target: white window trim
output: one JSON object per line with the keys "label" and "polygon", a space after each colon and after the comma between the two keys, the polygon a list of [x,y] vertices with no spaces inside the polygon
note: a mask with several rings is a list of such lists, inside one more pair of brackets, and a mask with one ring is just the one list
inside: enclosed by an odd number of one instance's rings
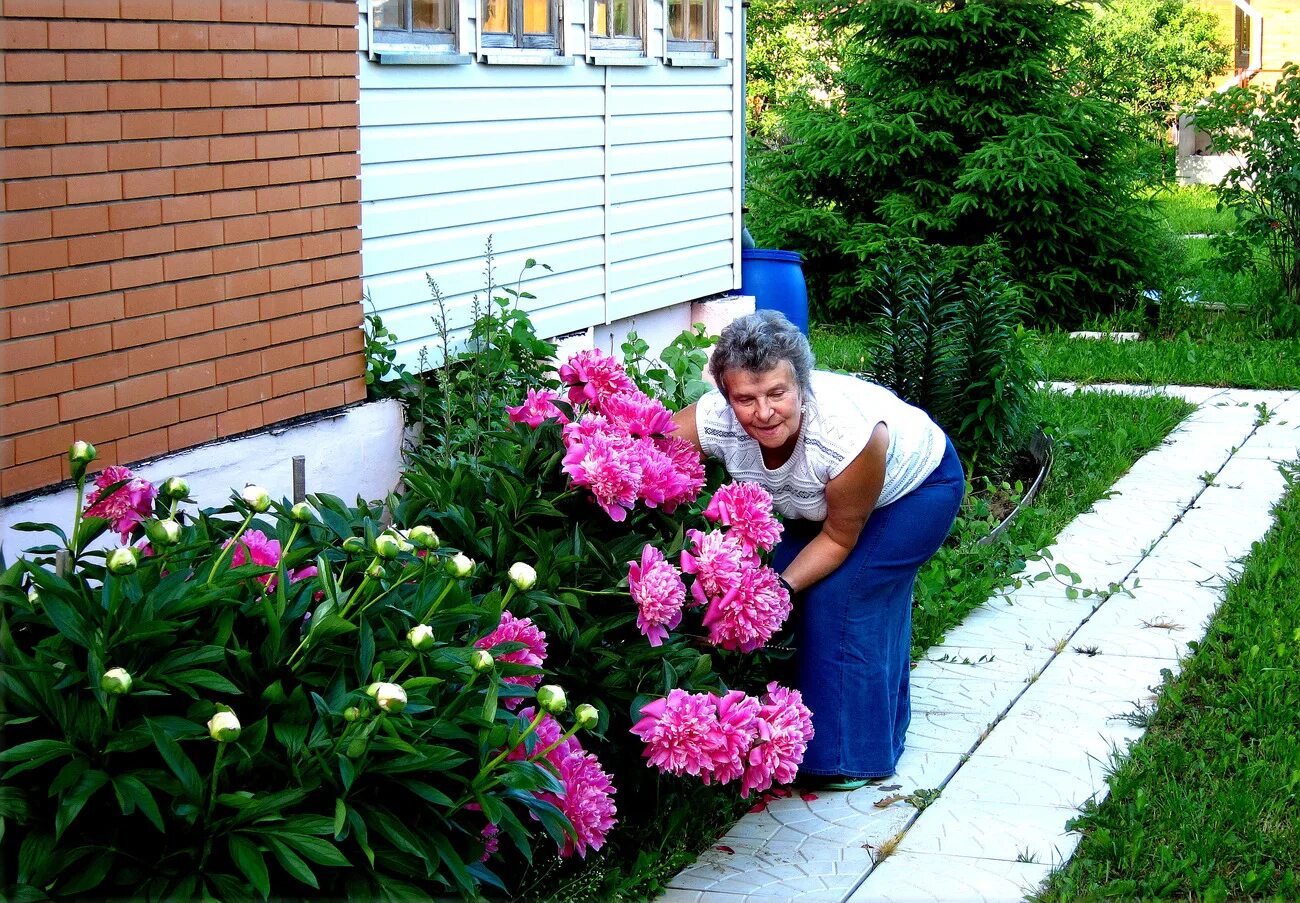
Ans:
{"label": "white window trim", "polygon": [[[620,37],[609,37],[595,33],[594,21],[596,0],[579,0],[585,5],[588,61],[598,64],[618,65],[639,64],[639,60],[648,58],[649,17],[648,12],[649,0],[632,0],[632,15],[640,30],[640,38]],[[633,63],[619,62],[631,59]],[[608,7],[612,9],[612,0]]]}
{"label": "white window trim", "polygon": [[512,33],[485,33],[483,26],[486,15],[486,0],[463,0],[475,3],[475,16],[476,52],[483,62],[500,64],[505,63],[543,65],[572,65],[572,60],[565,62],[551,62],[547,60],[558,58],[564,59],[565,0],[548,0],[551,14],[552,31],[546,35],[529,35],[522,32],[522,0],[510,0],[512,6],[517,3],[520,11],[517,24]]}
{"label": "white window trim", "polygon": [[[712,42],[676,39],[671,36],[669,8],[670,0],[663,0],[663,30],[665,46],[665,61],[668,65],[683,66],[710,66],[725,65],[726,57],[723,53],[722,40],[722,0],[706,0],[707,14],[711,20],[714,37]],[[706,60],[718,60],[722,63],[710,63]],[[734,4],[739,4],[742,0],[734,0]]]}

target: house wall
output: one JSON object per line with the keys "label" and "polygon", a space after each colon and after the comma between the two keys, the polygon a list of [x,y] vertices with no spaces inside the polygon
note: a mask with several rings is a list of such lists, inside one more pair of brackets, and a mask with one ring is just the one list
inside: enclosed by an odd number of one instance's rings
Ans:
{"label": "house wall", "polygon": [[3,122],[0,297],[0,497],[11,497],[67,477],[66,449],[75,437],[96,443],[100,465],[131,463],[364,398],[361,315],[356,3],[294,0],[4,0],[0,39],[4,49]]}
{"label": "house wall", "polygon": [[[1300,63],[1300,0],[1250,0],[1248,5],[1259,13],[1263,20],[1262,37],[1258,54],[1252,57],[1259,62],[1260,71],[1252,80],[1252,84],[1266,87],[1276,83],[1286,62]],[[1233,0],[1198,0],[1197,5],[1215,14],[1219,21],[1221,39],[1231,47],[1235,38],[1234,24],[1237,5]]]}
{"label": "house wall", "polygon": [[425,274],[437,281],[453,333],[472,323],[473,295],[484,298],[484,246],[491,235],[497,282],[513,287],[529,257],[540,264],[526,272],[522,290],[537,296],[524,302],[540,334],[552,336],[637,318],[677,305],[682,313],[675,333],[688,324],[689,302],[739,287],[740,123],[743,95],[739,69],[739,6],[726,0],[720,6],[720,67],[690,67],[665,64],[664,3],[649,0],[648,66],[594,65],[589,60],[586,43],[587,2],[565,0],[563,54],[573,65],[501,65],[482,62],[476,50],[476,4],[461,2],[459,46],[467,61],[457,65],[385,65],[360,57],[364,285],[370,302],[400,339],[400,359],[411,364],[424,346],[438,362],[442,347],[431,317],[437,311]]}

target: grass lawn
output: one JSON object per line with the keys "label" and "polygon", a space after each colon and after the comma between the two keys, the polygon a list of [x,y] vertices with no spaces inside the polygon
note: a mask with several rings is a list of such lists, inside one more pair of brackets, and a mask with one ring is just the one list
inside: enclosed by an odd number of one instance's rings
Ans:
{"label": "grass lawn", "polygon": [[1152,191],[1148,198],[1155,211],[1164,218],[1173,230],[1179,234],[1214,234],[1232,229],[1235,223],[1235,215],[1229,210],[1216,210],[1217,198],[1211,186],[1202,185],[1172,185]]}
{"label": "grass lawn", "polygon": [[1300,791],[1300,745],[1297,741],[1297,714],[1300,710],[1300,525],[1300,482],[1294,481],[1276,510],[1277,522],[1265,540],[1255,546],[1240,580],[1230,589],[1205,638],[1180,675],[1163,692],[1148,731],[1112,777],[1110,798],[1075,823],[1085,836],[1069,865],[1054,875],[1041,901],[1112,898],[1221,900],[1254,899],[1294,900],[1300,897],[1300,823],[1297,802]]}
{"label": "grass lawn", "polygon": [[1048,377],[1057,380],[1069,380],[1087,383],[1104,382],[1136,383],[1154,385],[1212,385],[1267,389],[1300,387],[1300,340],[1200,341],[1183,332],[1173,337],[1131,342],[1073,339],[1062,333],[1052,333],[1041,336],[1041,357]]}

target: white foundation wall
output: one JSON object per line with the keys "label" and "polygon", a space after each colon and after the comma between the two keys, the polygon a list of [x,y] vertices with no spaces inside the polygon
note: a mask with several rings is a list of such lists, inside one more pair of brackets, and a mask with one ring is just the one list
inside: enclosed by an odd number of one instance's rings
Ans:
{"label": "white foundation wall", "polygon": [[[401,405],[393,400],[381,400],[351,407],[303,424],[271,429],[228,441],[207,444],[134,467],[132,471],[156,484],[174,475],[186,478],[199,508],[223,506],[233,490],[252,483],[266,487],[274,499],[292,498],[292,459],[299,454],[305,457],[306,493],[331,493],[350,503],[359,495],[369,500],[384,498],[395,486],[400,474],[404,419]],[[24,499],[0,508],[4,561],[12,563],[25,548],[59,541],[50,535],[15,531],[12,525],[24,522],[50,523],[70,529],[76,490],[69,488]],[[110,534],[108,544],[116,544],[115,534]]]}

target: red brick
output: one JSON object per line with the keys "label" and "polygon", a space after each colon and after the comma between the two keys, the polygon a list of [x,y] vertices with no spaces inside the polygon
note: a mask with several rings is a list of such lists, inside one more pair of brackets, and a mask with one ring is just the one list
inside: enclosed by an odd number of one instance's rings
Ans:
{"label": "red brick", "polygon": [[108,161],[110,170],[122,170],[156,168],[162,166],[162,143],[155,141],[145,141],[143,142],[132,142],[113,145],[108,148]]}
{"label": "red brick", "polygon": [[[101,441],[119,439],[129,434],[129,418],[127,413],[122,411],[115,412],[81,421],[76,426],[78,434],[93,442],[98,446]],[[102,447],[98,449],[102,452],[99,458],[103,458]]]}
{"label": "red brick", "polygon": [[259,265],[259,246],[255,244],[245,244],[217,248],[213,250],[213,272],[222,274],[241,270],[251,269]]}
{"label": "red brick", "polygon": [[51,210],[32,210],[27,212],[19,212],[0,214],[0,244],[11,244],[19,242],[47,239],[54,235]]}
{"label": "red brick", "polygon": [[129,411],[130,423],[130,429],[133,434],[145,432],[174,424],[179,421],[179,401],[174,398],[166,398],[161,400],[133,408]]}
{"label": "red brick", "polygon": [[0,112],[7,116],[50,113],[52,109],[52,91],[50,85],[40,84],[30,85],[5,85],[0,88]]}
{"label": "red brick", "polygon": [[152,226],[162,222],[162,202],[156,199],[152,199],[108,206],[110,227],[116,230],[134,229]]}
{"label": "red brick", "polygon": [[185,166],[209,163],[209,138],[173,139],[164,143],[161,148],[161,166]]}
{"label": "red brick", "polygon": [[52,233],[60,236],[89,234],[109,231],[109,208],[102,206],[78,206],[74,207],[64,207],[53,211],[52,222]]}
{"label": "red brick", "polygon": [[264,216],[250,216],[227,220],[222,223],[224,241],[228,244],[235,244],[267,239],[270,234],[270,226],[268,218]]}
{"label": "red brick", "polygon": [[92,203],[122,199],[122,176],[116,172],[102,174],[70,177],[66,180],[67,204]]}
{"label": "red brick", "polygon": [[75,439],[73,426],[69,424],[62,425],[17,437],[15,441],[16,460],[30,461],[62,455]]}
{"label": "red brick", "polygon": [[82,267],[59,270],[53,274],[54,294],[56,298],[71,298],[107,292],[112,288],[110,275],[111,266]]}
{"label": "red brick", "polygon": [[256,190],[226,191],[213,195],[211,201],[211,216],[219,218],[251,214],[259,211],[258,199],[261,191],[266,189]]}
{"label": "red brick", "polygon": [[239,50],[254,49],[255,43],[255,27],[251,25],[215,24],[208,27],[210,50]]}
{"label": "red brick", "polygon": [[123,54],[121,78],[125,80],[144,80],[151,81],[178,77],[175,72],[177,55],[169,52],[135,52]]}
{"label": "red brick", "polygon": [[220,166],[201,166],[177,170],[175,174],[175,191],[180,194],[218,191],[222,188],[222,170]]}
{"label": "red brick", "polygon": [[299,190],[309,186],[289,185],[259,188],[256,193],[256,208],[258,212],[293,209],[299,206],[301,194]]}
{"label": "red brick", "polygon": [[22,463],[15,466],[0,469],[0,497],[14,495],[18,493],[39,488],[56,483],[62,478],[61,458],[48,458],[35,462]]}
{"label": "red brick", "polygon": [[276,345],[310,337],[313,335],[312,317],[310,313],[271,321],[271,342]]}
{"label": "red brick", "polygon": [[163,284],[129,291],[123,294],[124,312],[125,317],[132,317],[165,312],[176,308],[176,286],[172,284]]}
{"label": "red brick", "polygon": [[211,307],[205,306],[172,311],[165,314],[165,326],[167,338],[171,339],[203,332],[207,332],[213,330],[213,311]]}
{"label": "red brick", "polygon": [[303,343],[304,361],[320,361],[339,356],[344,352],[342,338],[338,335],[329,335],[313,338]]}
{"label": "red brick", "polygon": [[73,364],[66,363],[18,372],[13,378],[14,400],[19,402],[58,394],[73,389]]}
{"label": "red brick", "polygon": [[217,429],[217,420],[214,415],[200,419],[179,423],[168,428],[167,432],[169,449],[175,451],[199,445],[218,438]]}
{"label": "red brick", "polygon": [[[0,29],[0,48],[11,50],[38,50],[50,47],[46,21],[28,21],[9,19]],[[59,26],[65,23],[51,23]]]}
{"label": "red brick", "polygon": [[162,221],[166,223],[171,223],[201,220],[205,220],[214,214],[211,207],[211,198],[205,194],[181,196],[164,198],[161,203]]}
{"label": "red brick", "polygon": [[[259,319],[266,321],[275,320],[280,317],[287,317],[303,311],[302,291],[298,290],[291,291],[261,296],[259,300]],[[274,338],[276,331],[273,323],[272,332]]]}
{"label": "red brick", "polygon": [[[125,19],[170,19],[172,15],[172,0],[121,0],[121,16]],[[178,0],[184,5],[189,5],[191,0]]]}
{"label": "red brick", "polygon": [[63,84],[51,86],[50,105],[52,111],[57,113],[80,112],[101,112],[107,107],[108,88],[107,84]]}
{"label": "red brick", "polygon": [[256,103],[256,83],[251,81],[222,81],[211,84],[211,103],[213,107],[235,107],[251,105]]}
{"label": "red brick", "polygon": [[272,25],[268,26],[256,26],[255,31],[255,45],[256,50],[275,51],[297,51],[301,49],[298,38],[299,29],[292,27]]}
{"label": "red brick", "polygon": [[256,136],[256,158],[261,159],[280,157],[298,156],[299,151],[299,142],[297,133],[272,133]]}
{"label": "red brick", "polygon": [[63,15],[70,19],[84,18],[89,19],[93,18],[108,19],[118,18],[121,13],[119,0],[64,0],[63,9]]}
{"label": "red brick", "polygon": [[109,113],[99,115],[83,115],[69,118],[67,122],[67,140],[71,143],[106,142],[122,140],[122,113]]}
{"label": "red brick", "polygon": [[220,0],[180,0],[176,0],[173,17],[178,20],[213,22],[219,22],[221,18],[220,9]]}
{"label": "red brick", "polygon": [[173,76],[178,79],[218,79],[222,77],[221,66],[221,55],[208,51],[207,53],[187,53],[175,54],[173,62]]}
{"label": "red brick", "polygon": [[53,274],[46,272],[8,277],[0,281],[0,305],[12,307],[52,300],[55,296]]}
{"label": "red brick", "polygon": [[238,408],[265,400],[271,397],[272,381],[270,375],[264,375],[251,380],[236,383],[227,387],[228,404],[233,408]]}
{"label": "red brick", "polygon": [[205,108],[211,105],[211,85],[203,82],[168,82],[161,85],[161,98],[160,103],[164,108],[173,109],[193,107],[201,107]]}
{"label": "red brick", "polygon": [[66,202],[66,182],[62,178],[28,182],[9,182],[4,186],[6,208],[10,210],[20,210],[59,206]]}
{"label": "red brick", "polygon": [[222,277],[216,276],[208,279],[197,279],[179,283],[177,287],[177,306],[183,308],[224,300],[224,281]]}
{"label": "red brick", "polygon": [[166,374],[168,395],[177,395],[196,391],[214,386],[216,381],[216,367],[214,362],[209,361],[189,365],[171,370]]}
{"label": "red brick", "polygon": [[225,277],[224,288],[224,293],[227,298],[242,298],[248,296],[259,295],[269,291],[269,272],[264,269],[256,269],[233,273]]}
{"label": "red brick", "polygon": [[165,277],[168,281],[211,275],[213,271],[212,266],[212,253],[209,249],[168,255],[163,260]]}
{"label": "red brick", "polygon": [[122,258],[123,239],[121,233],[107,233],[109,234],[80,236],[68,239],[68,262],[73,265],[113,260]]}
{"label": "red brick", "polygon": [[0,408],[0,434],[11,436],[21,433],[43,428],[59,422],[59,403],[55,397],[45,397],[37,400],[9,405]]}
{"label": "red brick", "polygon": [[65,68],[65,55],[58,53],[32,52],[11,53],[5,54],[4,63],[5,81],[9,83],[36,82],[56,82],[64,80]]}
{"label": "red brick", "polygon": [[263,424],[260,404],[235,410],[227,411],[219,414],[217,418],[219,434],[224,437],[246,432],[260,428]]}
{"label": "red brick", "polygon": [[167,379],[165,373],[157,372],[135,377],[117,383],[115,387],[116,408],[123,409],[152,402],[167,396]]}
{"label": "red brick", "polygon": [[113,410],[114,404],[114,386],[104,385],[62,394],[58,399],[60,420],[71,421]]}
{"label": "red brick", "polygon": [[223,226],[221,222],[208,220],[199,222],[182,224],[175,226],[176,248],[180,250],[220,245],[223,241]]}
{"label": "red brick", "polygon": [[308,412],[317,412],[340,406],[345,403],[344,391],[342,385],[333,385],[331,386],[321,386],[308,390],[304,393],[305,407]]}
{"label": "red brick", "polygon": [[158,45],[161,49],[170,50],[208,50],[208,37],[207,26],[200,24],[174,23],[165,23],[158,26]]}
{"label": "red brick", "polygon": [[110,83],[107,87],[107,108],[111,110],[156,110],[169,106],[163,103],[163,86],[157,83],[143,82]]}
{"label": "red brick", "polygon": [[97,355],[92,358],[83,358],[72,362],[76,387],[80,388],[117,382],[124,379],[129,375],[127,352],[116,352],[118,353]]}
{"label": "red brick", "polygon": [[12,147],[58,144],[65,140],[65,119],[60,116],[26,116],[6,119],[4,126],[5,147]]}
{"label": "red brick", "polygon": [[59,334],[55,337],[56,360],[63,361],[78,359],[109,352],[112,348],[113,327],[106,325],[98,325]]}
{"label": "red brick", "polygon": [[267,109],[267,129],[271,131],[304,130],[312,127],[310,121],[310,108],[303,106],[285,106]]}
{"label": "red brick", "polygon": [[222,137],[209,139],[209,149],[210,159],[213,163],[243,160],[251,160],[257,157],[257,137],[250,135],[239,135],[241,136]]}
{"label": "red brick", "polygon": [[16,338],[46,334],[68,329],[70,325],[70,315],[66,302],[52,301],[13,309],[10,313],[11,334]]}
{"label": "red brick", "polygon": [[163,264],[161,258],[144,258],[136,260],[125,260],[114,262],[111,266],[111,278],[112,288],[117,289],[129,288],[164,281]]}
{"label": "red brick", "polygon": [[272,378],[273,394],[279,396],[304,391],[313,387],[314,383],[313,373],[314,367],[306,366],[286,370],[273,374]]}
{"label": "red brick", "polygon": [[[268,56],[267,65],[267,77],[279,79],[290,78],[302,78],[310,75],[311,57],[305,53],[276,53]],[[301,92],[299,91],[299,99],[301,99]]]}
{"label": "red brick", "polygon": [[26,243],[19,248],[15,247],[9,248],[9,272],[17,273],[48,269],[55,269],[67,266],[69,262],[68,241],[61,238],[44,241]]}
{"label": "red brick", "polygon": [[227,22],[267,22],[267,0],[221,0],[221,20]]}
{"label": "red brick", "polygon": [[[73,298],[68,301],[69,306],[71,326],[75,328],[85,326],[106,323],[122,318],[124,311],[123,295],[119,293],[107,293],[84,297]],[[106,272],[108,267],[94,268]]]}
{"label": "red brick", "polygon": [[130,171],[122,173],[122,193],[124,198],[150,197],[170,194],[175,191],[175,181],[176,171],[168,168],[148,171]]}
{"label": "red brick", "polygon": [[226,389],[223,385],[211,389],[182,396],[179,400],[181,420],[188,420],[212,415],[227,409]]}
{"label": "red brick", "polygon": [[[48,47],[55,49],[89,50],[105,48],[105,26],[102,22],[80,21],[53,21],[48,23]],[[13,26],[32,25],[40,25],[44,27],[46,23],[28,23],[14,22]]]}
{"label": "red brick", "polygon": [[127,352],[128,364],[128,370],[131,375],[136,375],[176,366],[179,362],[179,352],[177,343],[166,342],[166,343],[148,345],[131,349]]}
{"label": "red brick", "polygon": [[264,420],[268,424],[282,421],[303,415],[306,411],[304,393],[300,392],[294,394],[271,399],[263,403],[262,408]]}
{"label": "red brick", "polygon": [[89,81],[116,80],[122,77],[123,59],[122,54],[101,52],[99,53],[68,53],[65,58],[66,81]]}
{"label": "red brick", "polygon": [[270,343],[270,325],[265,323],[258,323],[234,329],[225,334],[228,354],[236,354],[266,347]]}
{"label": "red brick", "polygon": [[[5,342],[0,345],[0,357],[4,362],[5,370],[13,371],[42,366],[55,360],[55,342],[52,336],[45,335],[37,337]],[[0,429],[0,433],[8,432]]]}
{"label": "red brick", "polygon": [[125,257],[136,257],[161,254],[175,250],[175,239],[173,227],[169,226],[163,226],[144,229],[140,229],[125,233],[123,243],[123,252]]}
{"label": "red brick", "polygon": [[108,145],[88,145],[71,144],[51,149],[51,166],[54,173],[61,175],[70,175],[86,173],[105,173],[108,169]]}
{"label": "red brick", "polygon": [[228,189],[234,189],[268,185],[268,163],[260,162],[249,162],[247,163],[232,163],[223,165],[223,184]]}
{"label": "red brick", "polygon": [[172,137],[174,129],[174,114],[169,111],[145,111],[120,114],[122,139],[140,139]]}
{"label": "red brick", "polygon": [[281,79],[273,81],[257,81],[256,86],[256,93],[257,103],[263,105],[272,105],[293,104],[299,101],[296,81]]}
{"label": "red brick", "polygon": [[117,444],[120,459],[128,463],[133,463],[160,456],[164,454],[170,450],[167,441],[167,429],[163,428],[147,433],[137,434],[122,438]]}

